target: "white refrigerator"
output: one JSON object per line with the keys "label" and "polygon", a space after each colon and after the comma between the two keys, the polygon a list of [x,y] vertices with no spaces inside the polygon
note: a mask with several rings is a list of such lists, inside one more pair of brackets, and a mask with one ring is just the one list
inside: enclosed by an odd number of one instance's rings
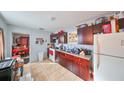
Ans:
{"label": "white refrigerator", "polygon": [[93,54],[94,68],[94,80],[97,81],[119,81],[124,80],[124,33],[113,33],[111,34],[106,34],[94,35],[94,50]]}

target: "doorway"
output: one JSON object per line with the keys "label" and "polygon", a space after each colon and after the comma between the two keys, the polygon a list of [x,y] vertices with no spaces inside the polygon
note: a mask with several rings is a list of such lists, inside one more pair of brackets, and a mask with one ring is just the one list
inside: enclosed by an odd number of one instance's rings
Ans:
{"label": "doorway", "polygon": [[12,34],[12,56],[16,56],[17,55],[21,56],[21,58],[25,60],[24,61],[25,64],[29,62],[29,54],[30,56],[29,50],[29,46],[30,48],[29,43],[29,35],[27,34],[13,33]]}
{"label": "doorway", "polygon": [[3,30],[4,29],[0,28],[0,60],[3,60],[4,58],[4,39]]}

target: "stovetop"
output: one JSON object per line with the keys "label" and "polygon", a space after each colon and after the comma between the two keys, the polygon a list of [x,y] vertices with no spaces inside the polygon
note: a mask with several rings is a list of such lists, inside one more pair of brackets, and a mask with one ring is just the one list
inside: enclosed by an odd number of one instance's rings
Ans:
{"label": "stovetop", "polygon": [[6,60],[1,62],[0,65],[0,70],[4,68],[11,67],[12,63],[13,63],[12,59],[10,60]]}

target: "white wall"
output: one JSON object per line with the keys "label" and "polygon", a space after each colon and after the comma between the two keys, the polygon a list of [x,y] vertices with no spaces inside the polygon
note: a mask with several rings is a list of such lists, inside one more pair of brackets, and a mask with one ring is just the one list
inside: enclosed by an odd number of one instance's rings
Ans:
{"label": "white wall", "polygon": [[[12,33],[15,32],[16,33],[29,34],[29,39],[30,37],[29,41],[30,39],[30,61],[38,61],[38,53],[40,52],[44,52],[45,58],[47,57],[47,42],[48,44],[50,40],[49,37],[50,33],[43,31],[35,30],[27,28],[19,27],[17,26],[7,25],[9,38],[8,42],[9,46],[7,47],[8,51],[8,55],[11,56],[12,44]],[[43,38],[48,41],[42,45],[36,44],[35,43],[36,38],[40,38],[41,37]]]}

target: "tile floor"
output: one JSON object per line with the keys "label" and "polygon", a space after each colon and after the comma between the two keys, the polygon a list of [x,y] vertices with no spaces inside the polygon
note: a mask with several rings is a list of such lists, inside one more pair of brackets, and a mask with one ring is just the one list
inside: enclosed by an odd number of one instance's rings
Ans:
{"label": "tile floor", "polygon": [[82,81],[82,79],[81,79],[71,72],[65,68],[60,65],[59,64],[50,62],[50,60],[46,59],[45,61],[41,62],[37,62],[29,63],[24,66],[24,75],[22,80],[26,81],[30,80],[37,81]]}

